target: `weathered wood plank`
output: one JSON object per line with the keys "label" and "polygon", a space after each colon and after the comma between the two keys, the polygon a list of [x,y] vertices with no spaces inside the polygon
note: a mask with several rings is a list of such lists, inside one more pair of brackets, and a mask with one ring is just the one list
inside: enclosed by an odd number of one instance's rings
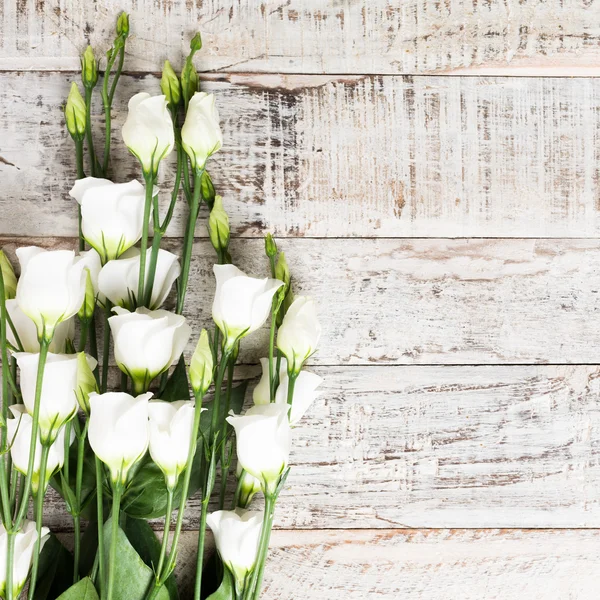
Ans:
{"label": "weathered wood plank", "polygon": [[[251,237],[268,229],[280,236],[331,237],[520,237],[596,237],[600,231],[598,165],[600,141],[600,81],[588,79],[517,79],[365,77],[249,76],[214,76],[204,87],[217,93],[227,145],[210,167],[238,234]],[[63,125],[61,106],[68,91],[69,77],[58,73],[0,73],[0,173],[2,180],[0,235],[73,235],[76,231],[76,211],[68,194],[75,172],[73,145]],[[114,147],[117,180],[140,177],[138,166],[119,139],[127,98],[141,90],[158,91],[157,77],[125,78],[116,102]],[[185,210],[182,200],[172,225],[172,235],[182,235]],[[173,174],[171,160],[162,183],[166,203]],[[102,121],[99,115],[96,121],[99,145]],[[199,226],[197,235],[205,235],[204,225]]]}
{"label": "weathered wood plank", "polygon": [[128,46],[126,69],[137,71],[158,71],[167,57],[177,62],[187,53],[189,39],[197,29],[202,32],[205,46],[199,62],[204,70],[304,73],[423,73],[475,67],[485,72],[511,65],[548,68],[571,76],[573,67],[594,69],[600,55],[600,31],[597,24],[598,10],[595,2],[569,3],[508,0],[483,3],[472,0],[433,4],[419,0],[324,1],[318,0],[265,0],[260,3],[234,0],[185,1],[161,0],[81,2],[77,0],[49,1],[5,0],[0,18],[0,69],[79,69],[79,55],[88,40],[103,54],[112,39],[116,14],[123,9],[130,13],[133,34]]}
{"label": "weathered wood plank", "polygon": [[[348,367],[312,369],[323,377],[322,393],[294,433],[291,472],[276,513],[276,528],[305,528],[502,527],[600,527],[600,451],[596,442],[600,428],[600,368],[596,366],[420,367]],[[53,500],[47,512],[49,525],[56,529],[72,529],[62,505]],[[185,528],[197,528],[200,511],[198,499],[191,500]]]}

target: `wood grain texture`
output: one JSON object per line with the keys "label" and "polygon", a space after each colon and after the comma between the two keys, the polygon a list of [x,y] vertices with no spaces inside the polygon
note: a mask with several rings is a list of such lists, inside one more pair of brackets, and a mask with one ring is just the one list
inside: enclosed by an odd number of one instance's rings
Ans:
{"label": "wood grain texture", "polygon": [[[600,527],[600,453],[597,442],[600,431],[600,367],[591,366],[433,367],[312,367],[324,379],[321,395],[294,431],[290,463],[292,470],[278,505],[275,522],[276,528],[314,528],[495,527]],[[56,531],[73,528],[59,500],[52,494],[46,523]],[[185,527],[196,529],[200,511],[197,497],[190,501]]]}
{"label": "wood grain texture", "polygon": [[93,2],[34,0],[5,0],[0,18],[0,69],[79,69],[79,54],[89,40],[103,56],[112,38],[116,15],[123,9],[131,14],[133,36],[128,44],[127,69],[135,71],[158,71],[167,57],[176,63],[187,53],[189,40],[198,29],[202,32],[205,47],[198,62],[204,70],[300,73],[427,73],[477,67],[479,72],[489,72],[511,66],[571,75],[573,67],[598,73],[597,64],[600,52],[599,10],[595,1],[547,2],[510,0],[481,3],[473,0],[438,3],[429,3],[422,0],[264,0],[260,3],[247,0],[147,0],[135,1],[97,0]]}

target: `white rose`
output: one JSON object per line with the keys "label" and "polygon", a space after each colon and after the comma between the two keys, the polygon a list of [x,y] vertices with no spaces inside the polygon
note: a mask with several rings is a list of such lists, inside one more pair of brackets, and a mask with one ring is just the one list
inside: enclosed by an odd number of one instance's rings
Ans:
{"label": "white rose", "polygon": [[200,169],[204,168],[207,159],[222,147],[223,140],[219,122],[219,118],[214,95],[203,92],[196,92],[190,100],[184,124],[181,131],[183,148],[190,158],[193,167]]}
{"label": "white rose", "polygon": [[168,155],[173,149],[175,142],[172,118],[168,108],[168,102],[165,95],[151,96],[147,93],[143,92],[135,95],[130,99],[128,106],[129,112],[122,129],[122,137],[129,150],[137,157],[141,164],[145,174],[157,173],[160,161]]}
{"label": "white rose", "polygon": [[95,454],[109,467],[113,483],[126,483],[129,470],[135,463],[143,457],[148,448],[150,432],[148,418],[148,402],[152,394],[147,393],[134,397],[126,393],[114,392],[105,393],[100,395],[92,392],[89,396],[90,410],[89,433],[89,442]]}
{"label": "white rose", "polygon": [[[314,373],[306,371],[301,371],[296,379],[293,391],[293,396],[290,414],[290,425],[296,425],[320,393],[316,392],[317,387],[322,383],[322,378]],[[280,384],[276,391],[275,402],[279,404],[286,404],[288,400],[289,377],[286,373],[280,380]]]}
{"label": "white rose", "polygon": [[126,183],[117,184],[105,179],[88,177],[76,181],[69,194],[81,205],[83,237],[98,253],[103,263],[116,258],[142,238],[145,202],[145,188],[136,179]]}
{"label": "white rose", "polygon": [[[253,390],[253,402],[257,405],[270,403],[270,383],[269,362],[269,358],[261,358],[260,361],[262,369],[262,373],[260,381]],[[280,359],[279,381],[282,382],[283,377],[287,375],[287,362],[285,358]],[[277,360],[275,356],[273,359],[273,373],[275,373]]]}

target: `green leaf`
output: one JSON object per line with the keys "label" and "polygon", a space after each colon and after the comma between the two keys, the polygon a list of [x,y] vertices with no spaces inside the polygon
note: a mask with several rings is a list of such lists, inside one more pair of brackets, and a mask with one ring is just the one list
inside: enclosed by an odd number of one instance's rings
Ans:
{"label": "green leaf", "polygon": [[170,376],[163,391],[160,395],[160,399],[170,402],[181,400],[188,400],[190,396],[186,367],[184,359],[182,354],[174,370]]}
{"label": "green leaf", "polygon": [[[125,532],[130,542],[142,559],[146,565],[152,568],[158,564],[161,545],[155,533],[150,526],[145,520],[133,519],[127,519],[125,525]],[[175,579],[172,573],[165,584],[171,600],[178,600],[179,597]]]}
{"label": "green leaf", "polygon": [[219,587],[216,591],[207,598],[207,600],[235,600],[236,597],[235,592],[235,588],[234,581],[229,569],[225,568],[223,574],[223,578]]}
{"label": "green leaf", "polygon": [[40,555],[37,582],[34,597],[35,600],[52,600],[56,598],[73,583],[73,560],[71,555],[56,537],[52,533],[44,546]]}
{"label": "green leaf", "polygon": [[[154,573],[144,562],[131,544],[123,530],[119,526],[116,541],[116,555],[114,579],[113,598],[117,599],[138,600],[144,600],[151,585],[154,580]],[[106,567],[109,568],[109,555],[112,538],[111,530],[112,522],[112,517],[106,521],[104,528],[105,552],[105,559]],[[169,592],[163,586],[156,596],[156,600],[170,600]]]}
{"label": "green leaf", "polygon": [[61,595],[59,596],[57,600],[99,600],[98,594],[91,579],[86,577],[67,590]]}

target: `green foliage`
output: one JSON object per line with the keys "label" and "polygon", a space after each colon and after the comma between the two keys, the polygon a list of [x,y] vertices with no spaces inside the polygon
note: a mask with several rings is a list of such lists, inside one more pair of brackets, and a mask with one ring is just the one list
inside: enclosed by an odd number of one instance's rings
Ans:
{"label": "green foliage", "polygon": [[219,587],[216,591],[207,598],[207,600],[235,600],[236,597],[235,592],[234,580],[230,572],[227,568],[224,567],[223,578]]}
{"label": "green foliage", "polygon": [[[45,544],[40,555],[36,588],[34,595],[34,600],[53,600],[61,595],[63,591],[67,590],[73,581],[73,560],[71,555],[54,534],[50,534],[50,537]],[[79,598],[79,596],[68,596],[69,599]]]}
{"label": "green foliage", "polygon": [[72,586],[60,596],[57,600],[99,600],[98,594],[91,579],[87,577],[85,577],[77,583]]}

